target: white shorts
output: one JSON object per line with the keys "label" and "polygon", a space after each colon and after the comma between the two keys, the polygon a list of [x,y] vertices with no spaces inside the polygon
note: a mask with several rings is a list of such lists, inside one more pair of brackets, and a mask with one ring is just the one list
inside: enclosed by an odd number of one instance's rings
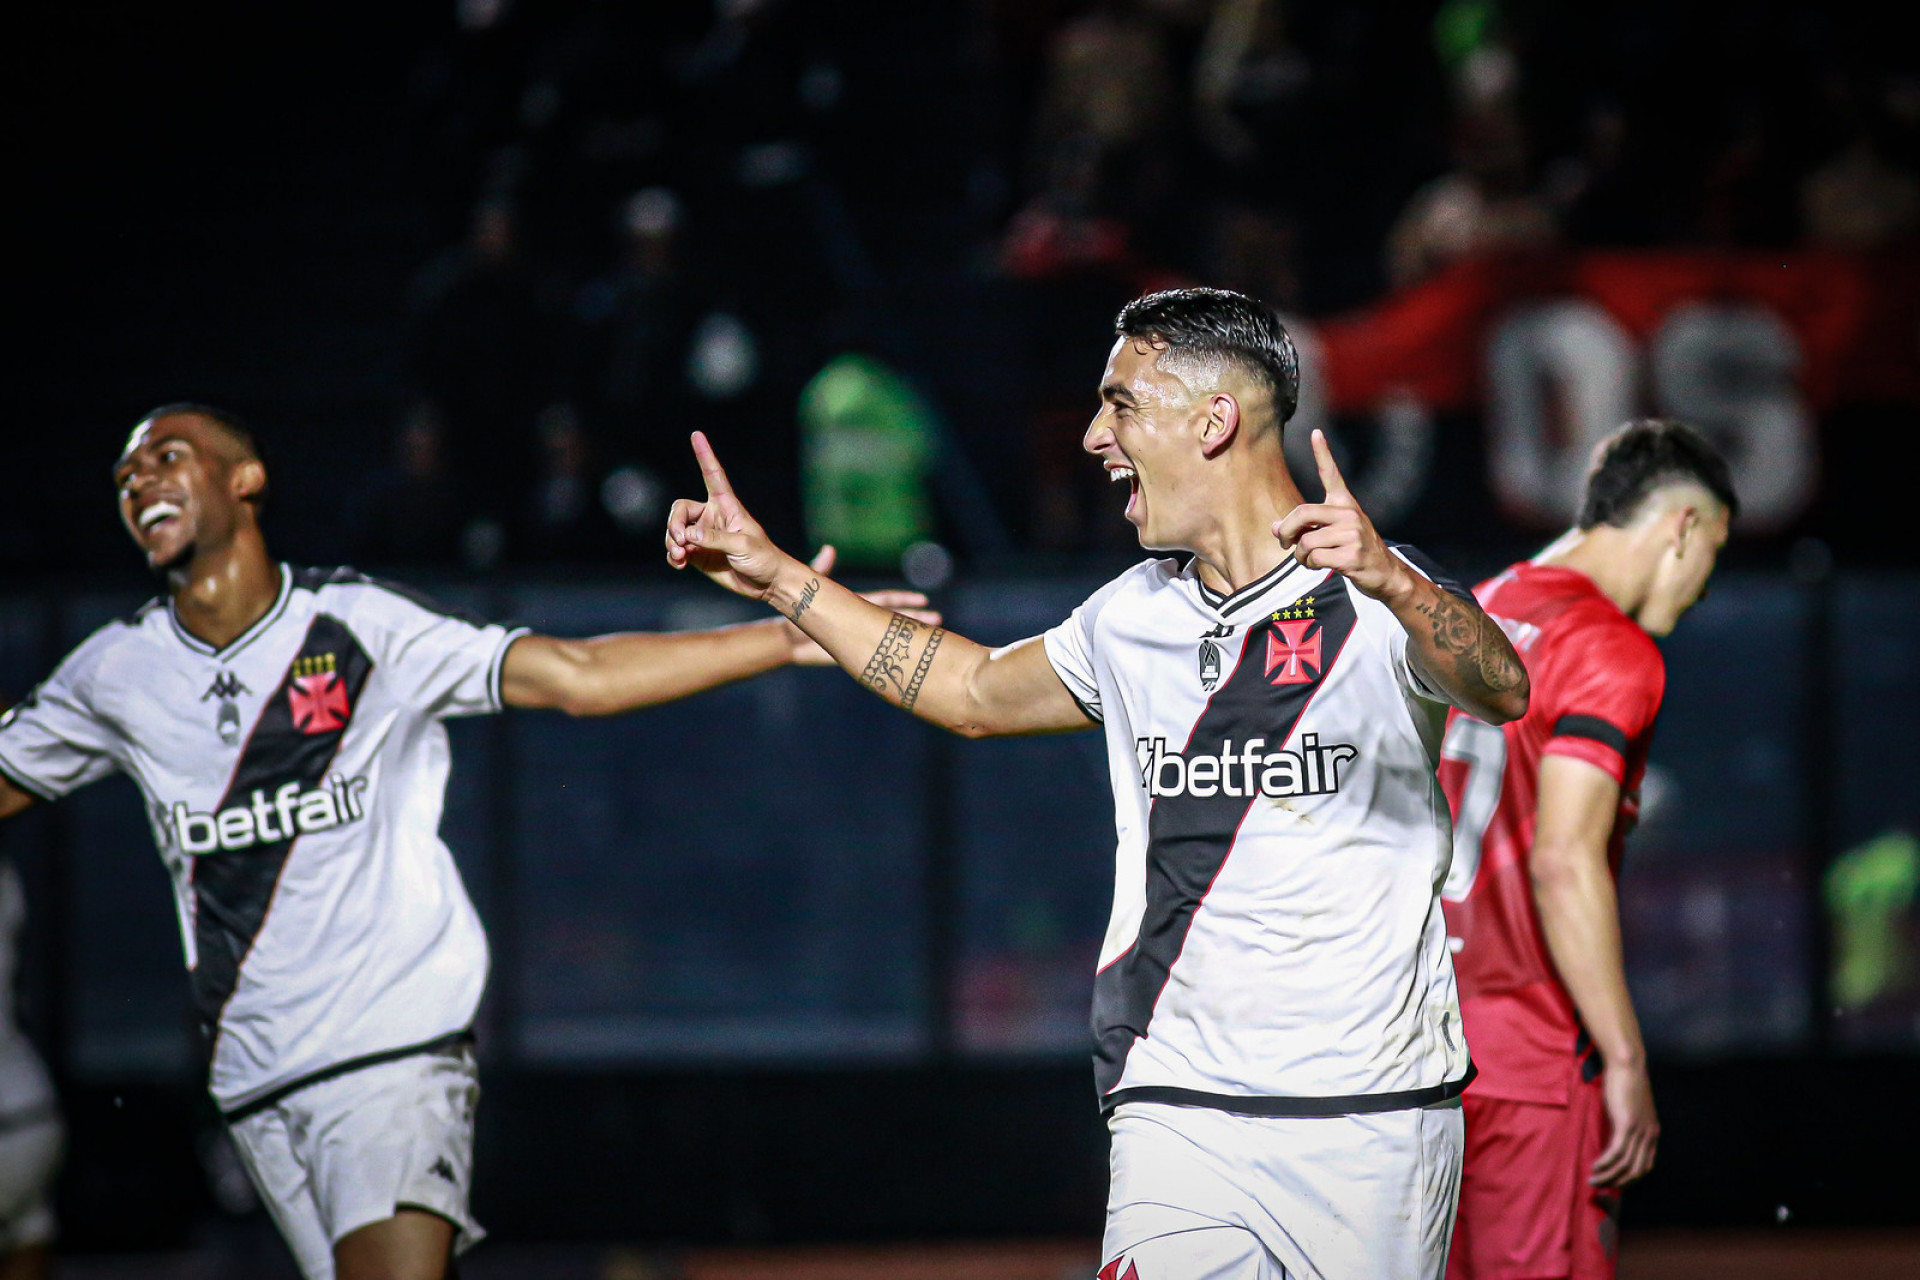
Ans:
{"label": "white shorts", "polygon": [[304,1087],[233,1125],[231,1131],[241,1158],[307,1280],[334,1280],[333,1245],[356,1229],[391,1217],[402,1208],[423,1209],[449,1220],[456,1227],[456,1253],[485,1235],[468,1210],[475,1109],[480,1091],[471,1049],[461,1044],[355,1070]]}
{"label": "white shorts", "polygon": [[1163,1103],[1123,1103],[1112,1114],[1111,1184],[1103,1250],[1102,1280],[1440,1280],[1444,1273],[1460,1183],[1465,1134],[1458,1100],[1426,1108],[1331,1117],[1258,1117]]}
{"label": "white shorts", "polygon": [[50,1195],[64,1146],[64,1129],[57,1115],[49,1108],[32,1113],[0,1118],[0,1259],[19,1249],[51,1243],[57,1233]]}

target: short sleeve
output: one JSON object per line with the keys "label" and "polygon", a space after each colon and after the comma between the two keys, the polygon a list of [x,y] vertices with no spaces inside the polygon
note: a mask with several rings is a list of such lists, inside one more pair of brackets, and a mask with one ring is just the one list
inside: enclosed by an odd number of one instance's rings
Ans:
{"label": "short sleeve", "polygon": [[1085,714],[1095,721],[1104,721],[1094,662],[1094,644],[1093,623],[1097,613],[1091,600],[1077,607],[1068,618],[1044,634],[1043,647],[1056,673]]}
{"label": "short sleeve", "polygon": [[87,784],[108,776],[118,767],[119,734],[92,710],[87,691],[96,656],[90,644],[70,655],[48,679],[0,718],[0,773],[16,786],[45,801],[60,798]]}
{"label": "short sleeve", "polygon": [[375,646],[375,664],[428,715],[445,718],[495,713],[502,709],[501,687],[502,669],[508,648],[528,630],[494,624],[460,611],[447,609],[412,590],[380,582],[360,589],[368,594],[355,611],[367,613],[365,633]]}
{"label": "short sleeve", "polygon": [[[1443,693],[1433,688],[1410,660],[1407,650],[1408,633],[1396,618],[1390,634],[1396,669],[1405,686],[1416,696],[1427,701],[1451,705],[1451,700]],[[1457,579],[1424,553],[1408,544],[1389,543],[1389,549],[1417,572],[1451,595],[1479,606],[1471,592]]]}
{"label": "short sleeve", "polygon": [[1624,786],[1632,744],[1651,734],[1664,691],[1664,664],[1657,647],[1631,622],[1621,621],[1572,629],[1552,650],[1536,688],[1545,695],[1549,737],[1543,749],[1544,754],[1568,756],[1592,763]]}
{"label": "short sleeve", "polygon": [[1052,667],[1084,713],[1097,722],[1105,722],[1098,680],[1096,628],[1100,613],[1127,580],[1139,573],[1162,567],[1164,562],[1148,561],[1131,569],[1103,586],[1073,611],[1067,619],[1043,635],[1043,645]]}

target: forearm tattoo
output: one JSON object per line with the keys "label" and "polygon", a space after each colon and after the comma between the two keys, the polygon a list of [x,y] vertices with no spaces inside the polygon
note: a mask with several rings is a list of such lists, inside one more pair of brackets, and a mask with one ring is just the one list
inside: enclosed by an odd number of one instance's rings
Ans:
{"label": "forearm tattoo", "polygon": [[944,629],[935,628],[931,633],[910,681],[903,693],[901,704],[902,708],[909,711],[913,710],[923,684],[932,664],[935,654],[945,635]]}
{"label": "forearm tattoo", "polygon": [[1415,606],[1432,623],[1432,646],[1436,653],[1450,657],[1454,676],[1465,690],[1497,695],[1514,690],[1525,678],[1525,671],[1505,635],[1484,611],[1443,591],[1437,591],[1435,600]]}
{"label": "forearm tattoo", "polygon": [[814,601],[820,589],[820,583],[818,578],[814,578],[807,583],[800,593],[793,607],[790,618],[797,625],[802,617]]}
{"label": "forearm tattoo", "polygon": [[880,695],[898,703],[905,710],[913,709],[945,632],[940,628],[933,628],[919,657],[910,674],[908,667],[916,637],[927,628],[907,616],[895,613],[882,640],[861,674],[861,681]]}

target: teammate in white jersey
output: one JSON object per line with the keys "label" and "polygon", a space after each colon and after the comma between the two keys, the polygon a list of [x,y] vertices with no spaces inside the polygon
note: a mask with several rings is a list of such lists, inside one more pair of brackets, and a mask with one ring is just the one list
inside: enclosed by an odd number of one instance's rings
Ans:
{"label": "teammate in white jersey", "polygon": [[676,503],[668,528],[668,560],[777,607],[883,698],[967,737],[1105,727],[1118,835],[1114,907],[1093,999],[1097,1086],[1114,1134],[1105,1280],[1198,1280],[1202,1277],[1440,1277],[1454,1211],[1462,1142],[1457,1096],[1470,1076],[1437,894],[1451,853],[1448,808],[1434,777],[1445,702],[1498,724],[1525,712],[1527,677],[1511,646],[1465,591],[1380,538],[1345,486],[1322,437],[1314,436],[1326,501],[1305,504],[1283,460],[1282,428],[1297,402],[1297,359],[1280,323],[1262,304],[1225,291],[1194,289],[1149,295],[1123,309],[1085,446],[1128,491],[1126,512],[1144,547],[1181,556],[1149,560],[1118,577],[1047,635],[993,650],[867,603],[775,548],[733,495],[705,437],[695,436],[708,498]]}
{"label": "teammate in white jersey", "polygon": [[[0,818],[122,769],[137,781],[174,888],[196,1005],[213,1044],[210,1085],[252,1177],[310,1280],[436,1280],[480,1233],[467,1208],[477,1079],[468,1043],[488,964],[485,936],[438,830],[449,764],[445,718],[530,706],[596,716],[651,705],[797,661],[828,661],[808,638],[781,620],[703,632],[557,640],[466,618],[350,570],[293,569],[270,558],[257,520],[268,477],[251,436],[229,417],[204,406],[167,406],[136,427],[114,472],[123,523],[167,586],[163,597],[93,635],[0,724]],[[884,593],[907,609],[925,602],[913,593]]]}

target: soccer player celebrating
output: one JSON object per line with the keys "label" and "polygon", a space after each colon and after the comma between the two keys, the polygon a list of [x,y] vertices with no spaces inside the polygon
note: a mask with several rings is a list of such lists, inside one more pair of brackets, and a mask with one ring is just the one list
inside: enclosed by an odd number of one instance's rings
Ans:
{"label": "soccer player celebrating", "polygon": [[1448,1274],[1451,1280],[1598,1280],[1613,1277],[1619,1189],[1652,1167],[1658,1130],[1641,1037],[1625,981],[1614,883],[1664,689],[1662,655],[1649,637],[1666,635],[1703,593],[1738,506],[1726,462],[1700,434],[1677,422],[1634,422],[1602,444],[1576,528],[1531,561],[1515,565],[1477,589],[1484,606],[1515,641],[1533,677],[1527,716],[1497,728],[1459,712],[1450,719],[1441,773],[1455,816],[1455,856],[1443,893],[1466,1025],[1480,1075],[1465,1097],[1468,1143],[1460,1211]]}
{"label": "soccer player celebrating", "polygon": [[[139,784],[175,893],[196,1007],[212,1043],[210,1086],[251,1176],[309,1280],[434,1280],[449,1273],[451,1254],[480,1235],[467,1209],[477,1074],[468,1043],[489,960],[481,927],[438,830],[449,764],[445,718],[526,706],[594,716],[649,706],[825,653],[781,620],[705,632],[556,640],[451,614],[411,593],[343,569],[295,569],[270,558],[258,521],[268,476],[251,435],[229,416],[204,406],[169,405],[138,424],[113,472],[123,524],[165,585],[164,596],[94,634],[0,724],[0,818],[123,769]],[[917,608],[920,596],[883,592],[881,603]]]}
{"label": "soccer player celebrating", "polygon": [[1345,485],[1323,438],[1313,437],[1326,500],[1304,503],[1282,455],[1282,430],[1298,399],[1297,357],[1280,323],[1263,305],[1236,293],[1196,288],[1148,295],[1123,309],[1084,446],[1127,492],[1126,515],[1153,557],[1113,580],[1048,634],[994,650],[869,604],[774,547],[738,501],[704,436],[694,436],[708,497],[676,503],[668,527],[668,559],[782,611],[879,696],[967,737],[1105,728],[1118,836],[1114,906],[1094,988],[1095,1080],[1114,1140],[1103,1276],[1115,1280],[1198,1280],[1202,1277],[1438,1277],[1444,1265],[1462,1158],[1459,1095],[1471,1074],[1436,895],[1451,847],[1448,812],[1434,774],[1446,702],[1498,723],[1525,712],[1528,676],[1510,644],[1468,595],[1413,552],[1383,542]]}

